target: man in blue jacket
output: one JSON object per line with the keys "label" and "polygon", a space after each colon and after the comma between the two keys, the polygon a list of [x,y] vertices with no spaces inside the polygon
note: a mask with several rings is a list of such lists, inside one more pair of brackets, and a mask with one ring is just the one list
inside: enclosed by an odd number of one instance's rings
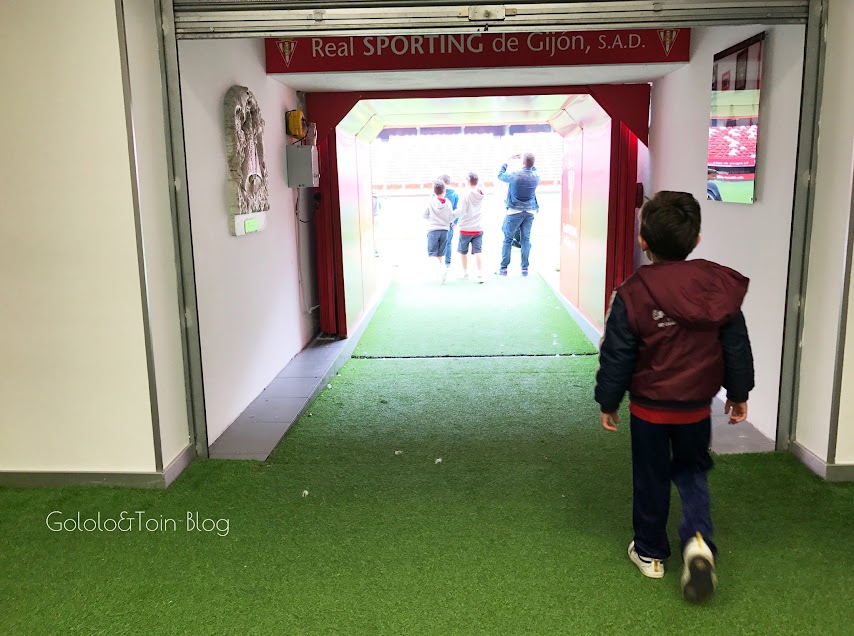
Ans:
{"label": "man in blue jacket", "polygon": [[[535,213],[539,208],[536,196],[536,191],[540,178],[534,166],[535,158],[532,153],[525,153],[522,157],[522,169],[512,173],[507,173],[507,163],[503,164],[498,175],[498,179],[509,184],[506,202],[507,213],[503,223],[504,240],[502,250],[502,258],[499,275],[506,276],[511,256],[511,247],[515,233],[520,230],[521,238],[521,261],[522,275],[527,276],[528,272],[530,249],[530,235]],[[515,155],[512,159],[518,159],[520,155]]]}

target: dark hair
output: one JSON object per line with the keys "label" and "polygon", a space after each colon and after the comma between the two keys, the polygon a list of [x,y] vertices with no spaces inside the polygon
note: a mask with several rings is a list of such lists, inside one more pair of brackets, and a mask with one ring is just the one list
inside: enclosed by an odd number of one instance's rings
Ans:
{"label": "dark hair", "polygon": [[650,251],[660,259],[668,261],[684,261],[696,246],[701,226],[701,213],[700,204],[691,194],[683,192],[661,191],[655,195],[643,207],[641,213],[640,235],[646,242]]}
{"label": "dark hair", "polygon": [[434,182],[433,189],[434,194],[438,196],[444,193],[446,188],[445,183],[440,179],[438,179]]}
{"label": "dark hair", "polygon": [[442,174],[444,175],[440,175],[437,179],[438,181],[442,181],[444,184],[449,185],[451,184],[451,179],[449,175],[447,174]]}
{"label": "dark hair", "polygon": [[468,181],[470,185],[477,185],[479,180],[477,173],[473,172],[469,172],[468,175]]}
{"label": "dark hair", "polygon": [[535,162],[535,158],[533,153],[527,152],[522,157],[525,167],[530,168],[534,166]]}

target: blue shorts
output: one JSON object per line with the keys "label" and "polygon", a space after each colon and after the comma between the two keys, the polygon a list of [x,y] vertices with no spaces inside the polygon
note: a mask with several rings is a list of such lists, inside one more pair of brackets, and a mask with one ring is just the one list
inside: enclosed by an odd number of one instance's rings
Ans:
{"label": "blue shorts", "polygon": [[478,234],[463,234],[462,231],[459,235],[458,248],[458,252],[462,254],[467,254],[469,249],[469,244],[471,244],[471,254],[478,254],[482,252],[482,246],[483,232],[479,232]]}
{"label": "blue shorts", "polygon": [[442,230],[433,230],[429,232],[427,236],[428,256],[433,257],[444,257],[448,240],[448,232],[447,228]]}

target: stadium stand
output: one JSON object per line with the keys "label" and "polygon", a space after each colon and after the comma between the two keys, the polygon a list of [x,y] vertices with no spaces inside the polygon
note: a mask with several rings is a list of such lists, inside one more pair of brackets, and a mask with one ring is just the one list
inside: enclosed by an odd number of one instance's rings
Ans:
{"label": "stadium stand", "polygon": [[757,126],[709,127],[709,142],[708,165],[717,168],[742,168],[755,166],[756,160],[757,134]]}
{"label": "stadium stand", "polygon": [[392,136],[386,141],[378,139],[371,145],[373,183],[375,192],[387,194],[398,192],[416,193],[431,190],[433,178],[445,172],[450,175],[455,187],[461,187],[468,172],[472,170],[478,173],[484,186],[493,188],[501,164],[511,153],[534,152],[543,187],[559,185],[562,167],[563,139],[556,133],[539,133],[522,133],[501,137],[488,134],[469,134]]}

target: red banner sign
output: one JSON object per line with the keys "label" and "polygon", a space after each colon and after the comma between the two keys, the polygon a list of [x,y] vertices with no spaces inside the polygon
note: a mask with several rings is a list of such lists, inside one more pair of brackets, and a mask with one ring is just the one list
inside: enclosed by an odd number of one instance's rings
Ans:
{"label": "red banner sign", "polygon": [[524,67],[660,63],[689,61],[690,29],[638,29],[614,31],[499,33],[299,38],[266,40],[266,71],[271,74],[290,73],[409,70],[469,68]]}

